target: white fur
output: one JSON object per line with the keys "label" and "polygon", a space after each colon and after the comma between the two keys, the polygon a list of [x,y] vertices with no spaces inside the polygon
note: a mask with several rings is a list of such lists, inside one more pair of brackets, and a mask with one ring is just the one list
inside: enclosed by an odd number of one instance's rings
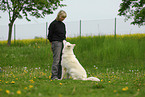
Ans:
{"label": "white fur", "polygon": [[76,44],[71,44],[68,42],[65,41],[65,40],[63,41],[64,47],[62,53],[63,53],[62,58],[61,65],[62,63],[62,78],[60,79],[63,79],[65,75],[65,74],[69,74],[74,80],[90,80],[95,81],[99,81],[101,80],[95,77],[88,77],[87,79],[87,75],[85,70],[82,66],[77,59],[74,54],[73,49],[75,45]]}

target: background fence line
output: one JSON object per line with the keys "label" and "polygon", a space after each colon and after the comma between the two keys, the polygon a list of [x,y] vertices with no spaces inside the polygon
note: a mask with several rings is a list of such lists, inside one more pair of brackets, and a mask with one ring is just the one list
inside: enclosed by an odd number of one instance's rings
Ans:
{"label": "background fence line", "polygon": [[[145,33],[145,26],[142,26],[140,27],[136,25],[130,25],[131,21],[132,20],[130,20],[126,22],[125,23],[124,19],[115,18],[115,19],[90,20],[84,20],[68,22],[64,22],[66,26],[67,33],[67,37],[90,36],[107,35],[113,35],[120,34],[118,35],[125,34],[144,33]],[[13,29],[12,36],[12,40],[30,39],[39,38],[47,38],[48,28],[48,27],[51,22],[45,22],[47,23],[35,24],[14,24]],[[0,25],[0,40],[7,40],[8,34],[8,26],[6,25]]]}

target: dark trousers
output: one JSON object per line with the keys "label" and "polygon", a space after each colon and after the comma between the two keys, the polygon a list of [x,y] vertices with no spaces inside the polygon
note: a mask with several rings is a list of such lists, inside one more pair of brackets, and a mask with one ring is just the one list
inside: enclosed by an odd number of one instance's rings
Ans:
{"label": "dark trousers", "polygon": [[61,61],[62,57],[61,59],[62,55],[63,43],[64,42],[54,41],[52,43],[53,59],[52,70],[52,74],[51,78],[54,78],[55,77],[59,79],[61,78],[62,70]]}

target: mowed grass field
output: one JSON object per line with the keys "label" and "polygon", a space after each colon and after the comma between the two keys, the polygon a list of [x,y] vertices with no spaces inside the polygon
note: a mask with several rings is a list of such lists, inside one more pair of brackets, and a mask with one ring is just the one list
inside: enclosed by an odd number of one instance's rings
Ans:
{"label": "mowed grass field", "polygon": [[0,41],[0,97],[143,97],[145,92],[145,34],[135,34],[131,35],[117,35],[115,39],[114,36],[101,36],[87,37],[67,38],[68,42],[76,44],[75,49],[74,47],[74,52],[77,58],[87,72],[88,76],[93,76],[97,77],[101,80],[100,82],[84,81],[68,79],[60,80],[55,80],[53,81],[50,79],[51,75],[51,67],[53,60],[52,55],[51,46],[48,41],[47,45],[45,39],[40,39],[18,40],[14,42],[13,40],[10,47],[7,46],[6,41]]}

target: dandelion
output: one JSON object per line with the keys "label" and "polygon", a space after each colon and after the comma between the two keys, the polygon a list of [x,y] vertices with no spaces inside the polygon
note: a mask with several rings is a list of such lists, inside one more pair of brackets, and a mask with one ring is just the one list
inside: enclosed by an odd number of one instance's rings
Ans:
{"label": "dandelion", "polygon": [[18,80],[18,78],[15,78],[15,80]]}
{"label": "dandelion", "polygon": [[101,83],[103,80],[102,78]]}
{"label": "dandelion", "polygon": [[62,94],[59,94],[58,97],[62,97]]}
{"label": "dandelion", "polygon": [[28,73],[26,72],[28,71],[24,70],[25,73]]}
{"label": "dandelion", "polygon": [[33,88],[33,85],[29,85],[29,88]]}
{"label": "dandelion", "polygon": [[21,94],[21,91],[19,90],[18,89],[17,94]]}
{"label": "dandelion", "polygon": [[110,80],[109,83],[111,82]]}
{"label": "dandelion", "polygon": [[10,82],[13,84],[16,82],[14,81]]}
{"label": "dandelion", "polygon": [[58,83],[61,85],[62,85],[62,83]]}
{"label": "dandelion", "polygon": [[34,81],[32,80],[28,80],[32,83],[34,83]]}
{"label": "dandelion", "polygon": [[118,91],[116,90],[112,91],[115,93]]}
{"label": "dandelion", "polygon": [[127,91],[128,89],[128,87],[124,87],[126,88],[122,88],[122,91]]}
{"label": "dandelion", "polygon": [[51,79],[51,76],[49,76],[49,79]]}
{"label": "dandelion", "polygon": [[4,82],[7,83],[8,83],[8,81]]}
{"label": "dandelion", "polygon": [[10,94],[10,91],[8,90],[5,91],[7,92],[5,93]]}
{"label": "dandelion", "polygon": [[27,87],[23,88],[26,90],[27,90]]}
{"label": "dandelion", "polygon": [[36,79],[36,77],[33,78]]}
{"label": "dandelion", "polygon": [[17,76],[13,75],[14,78]]}

